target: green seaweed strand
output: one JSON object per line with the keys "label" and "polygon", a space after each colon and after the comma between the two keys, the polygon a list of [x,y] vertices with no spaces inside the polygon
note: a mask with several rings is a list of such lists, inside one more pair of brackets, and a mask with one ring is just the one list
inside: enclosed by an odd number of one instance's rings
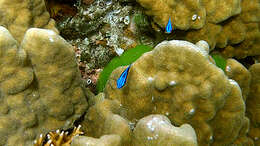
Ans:
{"label": "green seaweed strand", "polygon": [[97,90],[99,93],[103,91],[107,82],[108,79],[113,70],[120,66],[126,66],[132,63],[138,59],[143,54],[152,50],[152,47],[144,45],[139,45],[134,48],[129,49],[126,51],[120,56],[113,58],[104,68],[99,77],[97,84]]}
{"label": "green seaweed strand", "polygon": [[215,62],[217,67],[221,68],[225,73],[226,63],[227,65],[226,59],[222,57],[223,56],[216,54],[212,54],[214,55],[211,55]]}

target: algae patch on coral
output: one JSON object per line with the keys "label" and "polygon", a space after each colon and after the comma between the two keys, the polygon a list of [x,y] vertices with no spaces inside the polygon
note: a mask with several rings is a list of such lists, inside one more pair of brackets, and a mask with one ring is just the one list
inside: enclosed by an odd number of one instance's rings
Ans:
{"label": "algae patch on coral", "polygon": [[98,92],[102,92],[105,87],[107,81],[109,77],[113,70],[120,66],[125,66],[130,64],[136,60],[143,54],[152,50],[152,47],[144,45],[139,45],[134,48],[128,50],[124,52],[121,56],[113,58],[105,67],[101,73],[97,83],[97,90]]}

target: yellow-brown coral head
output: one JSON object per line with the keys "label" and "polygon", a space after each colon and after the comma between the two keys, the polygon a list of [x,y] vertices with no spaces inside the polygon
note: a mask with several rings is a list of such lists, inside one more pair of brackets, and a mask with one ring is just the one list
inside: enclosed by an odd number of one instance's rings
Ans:
{"label": "yellow-brown coral head", "polygon": [[199,145],[208,145],[212,143],[214,145],[230,145],[236,139],[241,136],[245,136],[245,132],[238,136],[242,127],[247,124],[245,114],[245,105],[242,97],[241,90],[235,81],[229,80],[222,70],[210,61],[208,53],[209,47],[205,41],[199,41],[196,45],[186,41],[173,40],[171,41],[165,41],[159,44],[150,52],[146,53],[133,63],[130,71],[128,75],[127,85],[120,89],[116,89],[116,80],[120,75],[123,68],[119,68],[113,71],[105,89],[105,94],[107,98],[118,100],[126,110],[125,117],[133,122],[136,120],[151,114],[162,114],[167,116],[174,125],[181,125],[188,122],[196,130]]}
{"label": "yellow-brown coral head", "polygon": [[137,0],[145,9],[146,7],[146,14],[152,16],[154,21],[158,24],[163,28],[165,27],[169,19],[170,18],[171,18],[174,29],[176,27],[177,29],[186,30],[191,28],[193,29],[197,29],[202,28],[205,23],[206,19],[206,9],[203,7],[201,2],[196,0],[184,0],[180,1],[174,0],[169,1],[167,0]]}

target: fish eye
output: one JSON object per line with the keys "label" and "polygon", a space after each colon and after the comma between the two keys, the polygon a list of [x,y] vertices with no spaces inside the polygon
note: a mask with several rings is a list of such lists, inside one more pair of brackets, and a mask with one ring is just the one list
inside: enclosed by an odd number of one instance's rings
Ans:
{"label": "fish eye", "polygon": [[87,85],[90,85],[92,83],[91,79],[87,79]]}

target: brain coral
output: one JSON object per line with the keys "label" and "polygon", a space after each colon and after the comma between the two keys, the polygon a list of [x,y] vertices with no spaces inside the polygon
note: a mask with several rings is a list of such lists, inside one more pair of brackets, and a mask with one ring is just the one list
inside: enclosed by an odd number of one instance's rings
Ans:
{"label": "brain coral", "polygon": [[186,123],[190,124],[195,129],[197,136],[199,145],[202,146],[211,144],[215,146],[224,145],[229,145],[233,143],[241,143],[248,139],[246,135],[248,128],[249,121],[245,116],[245,105],[242,97],[241,90],[235,81],[227,78],[222,70],[209,61],[208,52],[208,44],[204,41],[200,41],[195,45],[185,41],[171,40],[173,41],[165,41],[157,45],[153,51],[146,53],[134,63],[130,69],[126,85],[121,89],[116,89],[116,83],[117,79],[126,67],[121,67],[113,71],[107,84],[105,90],[106,98],[118,100],[126,110],[125,117],[129,120],[134,121],[150,114],[163,114],[167,116],[174,125],[180,125]]}
{"label": "brain coral", "polygon": [[0,145],[8,145],[12,146],[17,145],[23,145],[30,146],[34,143],[32,141],[41,133],[45,133],[55,129],[68,128],[72,126],[73,122],[83,114],[87,107],[87,102],[80,84],[80,75],[76,64],[72,47],[63,39],[53,31],[33,28],[28,30],[21,45],[18,45],[18,43],[4,27],[0,27],[0,101]]}
{"label": "brain coral", "polygon": [[22,41],[24,34],[28,28],[33,27],[44,28],[48,28],[57,31],[55,27],[55,23],[53,19],[50,19],[49,13],[46,11],[44,0],[0,0],[0,24],[8,29],[16,40],[21,41]]}

